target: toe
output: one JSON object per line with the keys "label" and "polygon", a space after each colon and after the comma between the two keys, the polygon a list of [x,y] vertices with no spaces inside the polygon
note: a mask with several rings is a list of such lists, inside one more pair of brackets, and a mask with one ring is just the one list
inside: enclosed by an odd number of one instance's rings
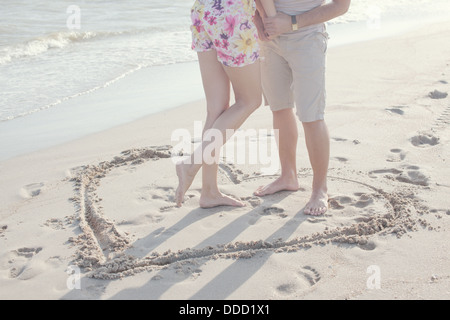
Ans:
{"label": "toe", "polygon": [[260,196],[263,189],[263,186],[258,187],[255,191],[254,194],[254,195],[259,196]]}

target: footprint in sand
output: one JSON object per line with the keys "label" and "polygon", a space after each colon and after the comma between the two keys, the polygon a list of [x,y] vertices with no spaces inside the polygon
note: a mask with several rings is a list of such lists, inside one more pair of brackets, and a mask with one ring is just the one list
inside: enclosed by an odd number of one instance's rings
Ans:
{"label": "footprint in sand", "polygon": [[[331,139],[337,142],[345,142],[349,141],[348,139],[337,137],[332,137]],[[361,143],[359,140],[355,139],[351,142],[355,145],[357,145]]]}
{"label": "footprint in sand", "polygon": [[253,214],[248,222],[251,226],[257,223],[261,218],[262,217],[278,217],[283,219],[287,217],[288,216],[283,208],[276,206],[272,206],[268,207],[262,207],[257,209],[255,214]]}
{"label": "footprint in sand", "polygon": [[344,142],[349,141],[347,139],[338,137],[333,137],[332,139],[337,142]]}
{"label": "footprint in sand", "polygon": [[61,230],[65,229],[64,225],[64,221],[60,219],[56,218],[50,218],[52,219],[48,219],[44,224],[44,225],[53,229],[54,230]]}
{"label": "footprint in sand", "polygon": [[411,167],[407,167],[408,172],[404,172],[396,178],[398,181],[411,184],[423,186],[428,186],[429,184],[429,178],[419,171],[420,168],[416,166],[409,166]]}
{"label": "footprint in sand", "polygon": [[277,215],[281,217],[285,217],[288,215],[284,214],[285,210],[283,208],[272,206],[273,207],[268,207],[263,209],[263,211],[259,214],[264,215]]}
{"label": "footprint in sand", "polygon": [[384,177],[388,179],[410,184],[422,186],[428,186],[429,179],[426,175],[419,171],[421,167],[415,166],[408,166],[405,171],[392,168],[393,169],[387,169],[375,170],[368,173],[371,178],[377,178],[377,176],[375,175],[384,174]]}
{"label": "footprint in sand", "polygon": [[403,109],[408,107],[404,106],[395,106],[393,107],[384,109],[387,111],[391,113],[397,114],[400,115],[404,115],[405,113]]}
{"label": "footprint in sand", "polygon": [[42,247],[32,248],[25,247],[19,249],[10,251],[6,258],[7,262],[1,264],[9,270],[9,278],[17,278],[22,280],[26,280],[32,278],[39,273],[39,268],[37,268],[31,264],[31,261],[34,256],[38,254],[42,251]]}
{"label": "footprint in sand", "polygon": [[336,210],[340,210],[344,209],[346,204],[349,204],[353,202],[353,199],[347,196],[336,196],[338,197],[333,197],[329,199],[329,204],[332,209]]}
{"label": "footprint in sand", "polygon": [[[177,208],[174,203],[174,199],[175,189],[172,187],[165,187],[155,186],[146,186],[140,189],[136,193],[136,201],[140,203],[147,203],[158,204],[160,207],[160,212],[167,212],[173,210]],[[194,196],[186,195],[186,198],[190,198]]]}
{"label": "footprint in sand", "polygon": [[248,203],[254,208],[259,207],[262,201],[260,197],[252,196],[248,197],[241,197],[240,200]]}
{"label": "footprint in sand", "polygon": [[23,198],[27,199],[31,198],[36,197],[41,194],[41,193],[44,189],[45,185],[44,183],[34,183],[25,186],[20,189],[20,193]]}
{"label": "footprint in sand", "polygon": [[448,95],[448,93],[446,92],[442,92],[438,90],[435,90],[431,92],[427,95],[432,99],[445,99]]}
{"label": "footprint in sand", "polygon": [[374,200],[370,195],[361,193],[354,194],[359,197],[357,201],[353,204],[352,205],[358,208],[365,208],[370,205],[374,203]]}
{"label": "footprint in sand", "polygon": [[8,226],[6,225],[2,225],[4,226],[0,226],[0,238],[3,238],[4,236],[4,234],[8,228]]}
{"label": "footprint in sand", "polygon": [[439,137],[437,137],[430,133],[421,133],[411,138],[410,140],[413,145],[417,147],[428,147],[437,145],[440,141]]}
{"label": "footprint in sand", "polygon": [[348,161],[348,159],[343,157],[333,157],[335,158],[331,158],[338,161],[342,163],[344,163]]}
{"label": "footprint in sand", "polygon": [[346,208],[348,206],[353,206],[361,209],[365,208],[374,203],[374,200],[372,196],[368,194],[362,193],[354,193],[357,198],[357,199],[347,196],[339,196],[333,197],[329,199],[329,204],[332,209],[337,210],[342,210]]}
{"label": "footprint in sand", "polygon": [[360,248],[365,251],[371,251],[375,250],[377,246],[375,242],[371,241],[366,242],[368,243],[362,244],[358,244],[359,248]]}
{"label": "footprint in sand", "polygon": [[279,293],[283,295],[290,295],[294,294],[299,293],[312,287],[318,283],[321,279],[321,275],[317,270],[309,266],[303,266],[297,273],[295,278],[291,281],[287,283],[283,283],[276,288]]}
{"label": "footprint in sand", "polygon": [[386,161],[391,162],[400,162],[406,159],[406,152],[401,149],[396,148],[390,150],[390,154],[387,159]]}

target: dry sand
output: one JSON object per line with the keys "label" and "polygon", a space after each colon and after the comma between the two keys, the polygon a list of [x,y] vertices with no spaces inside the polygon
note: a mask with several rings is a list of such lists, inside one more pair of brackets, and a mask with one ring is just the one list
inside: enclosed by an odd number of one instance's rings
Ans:
{"label": "dry sand", "polygon": [[[324,217],[305,216],[302,211],[310,193],[311,171],[303,139],[299,140],[298,155],[300,190],[259,198],[252,195],[256,188],[275,179],[275,175],[265,175],[263,165],[240,165],[224,161],[220,166],[219,179],[222,191],[246,202],[246,208],[216,208],[207,210],[198,208],[201,174],[195,181],[182,208],[176,208],[173,202],[177,180],[171,155],[173,144],[171,133],[178,128],[193,130],[194,121],[205,120],[205,103],[200,101],[72,142],[0,163],[0,299],[21,299],[450,299],[450,172],[448,162],[450,158],[450,101],[447,94],[450,89],[450,23],[430,26],[404,35],[330,49],[328,61],[328,100],[327,119],[332,139],[332,155],[329,174],[330,210]],[[271,112],[263,106],[246,122],[243,129],[271,129]],[[81,289],[69,288],[76,275],[70,273],[81,266]]]}

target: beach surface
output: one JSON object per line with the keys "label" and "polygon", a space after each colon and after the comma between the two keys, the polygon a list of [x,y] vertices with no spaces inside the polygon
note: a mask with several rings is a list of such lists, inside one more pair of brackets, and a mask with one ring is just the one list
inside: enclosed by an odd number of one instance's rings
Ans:
{"label": "beach surface", "polygon": [[[277,173],[268,169],[268,163],[252,164],[225,159],[220,165],[219,180],[222,192],[245,201],[247,207],[202,209],[198,205],[201,187],[201,173],[188,192],[182,209],[173,205],[177,181],[172,155],[175,144],[172,134],[178,130],[190,132],[195,143],[195,123],[205,119],[205,100],[198,101],[156,114],[70,142],[0,162],[0,299],[352,299],[450,299],[450,114],[450,23],[439,23],[396,36],[331,48],[328,53],[327,86],[328,96],[327,117],[332,146],[329,176],[330,209],[324,217],[305,216],[303,209],[310,195],[312,175],[302,133],[298,145],[298,173],[301,189],[297,192],[285,192],[262,198],[252,196],[257,187],[274,181]],[[253,132],[247,143],[266,144],[273,139],[271,111],[261,106],[242,127],[243,132]],[[112,86],[125,102],[141,103],[146,97],[137,98],[128,81],[123,89],[119,81]],[[83,104],[108,102],[109,94],[99,90],[83,99]],[[276,163],[276,153],[270,157]]]}

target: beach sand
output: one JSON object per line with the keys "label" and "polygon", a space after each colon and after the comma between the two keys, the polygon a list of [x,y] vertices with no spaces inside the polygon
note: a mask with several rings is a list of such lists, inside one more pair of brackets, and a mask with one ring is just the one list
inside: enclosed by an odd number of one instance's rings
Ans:
{"label": "beach sand", "polygon": [[[201,185],[201,173],[187,193],[184,207],[176,208],[173,202],[177,179],[171,154],[174,144],[170,137],[176,129],[194,130],[194,122],[205,119],[205,101],[198,101],[54,147],[0,162],[0,299],[329,299],[450,299],[450,148],[450,98],[446,95],[450,90],[450,23],[441,23],[393,37],[335,47],[328,52],[328,96],[327,121],[331,135],[332,150],[329,174],[330,209],[324,217],[304,216],[303,209],[310,195],[312,174],[302,134],[298,146],[298,172],[301,188],[298,192],[284,192],[263,198],[252,196],[257,187],[272,182],[276,175],[267,173],[263,165],[246,165],[225,161],[220,164],[219,181],[223,192],[243,200],[247,207],[200,209],[198,205]],[[260,107],[241,128],[263,132],[272,128],[271,113],[267,107]],[[268,134],[252,137],[256,143],[272,137]]]}

